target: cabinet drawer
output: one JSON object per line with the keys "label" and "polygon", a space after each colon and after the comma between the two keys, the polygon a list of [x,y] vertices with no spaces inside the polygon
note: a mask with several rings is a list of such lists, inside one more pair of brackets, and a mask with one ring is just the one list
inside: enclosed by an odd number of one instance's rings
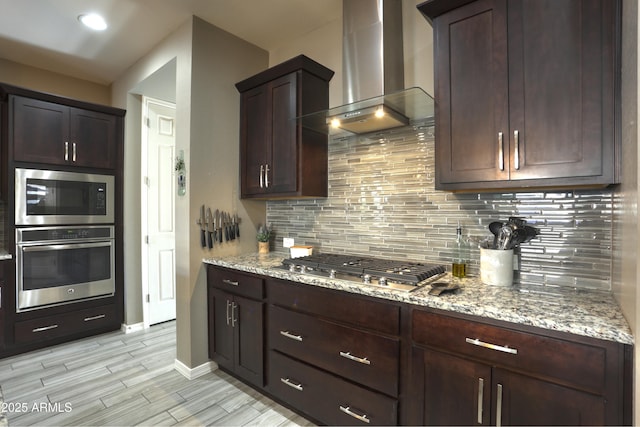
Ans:
{"label": "cabinet drawer", "polygon": [[269,347],[334,373],[392,396],[398,396],[399,359],[400,349],[399,339],[390,338],[317,319],[311,316],[276,307],[269,306]]}
{"label": "cabinet drawer", "polygon": [[210,266],[207,266],[207,281],[208,285],[235,294],[245,296],[256,299],[263,299],[264,295],[263,282],[262,278],[248,274],[244,274],[234,270]]}
{"label": "cabinet drawer", "polygon": [[270,351],[268,389],[274,395],[321,422],[330,425],[397,425],[398,404],[396,400],[375,392],[363,388],[325,372],[280,354],[275,351]]}
{"label": "cabinet drawer", "polygon": [[268,297],[273,304],[309,313],[372,330],[393,335],[399,335],[400,321],[400,308],[388,302],[379,302],[348,294],[347,292],[335,291],[328,289],[318,289],[307,285],[273,280],[268,282]]}
{"label": "cabinet drawer", "polygon": [[42,341],[65,336],[85,331],[113,325],[117,323],[115,306],[103,306],[94,308],[63,314],[24,321],[16,322],[14,326],[15,336],[15,343],[20,344],[29,343]]}
{"label": "cabinet drawer", "polygon": [[414,311],[412,319],[412,337],[416,343],[479,359],[501,366],[508,367],[548,379],[552,379],[596,393],[602,393],[606,384],[606,348],[587,344],[572,342],[540,335],[513,330],[422,311]]}

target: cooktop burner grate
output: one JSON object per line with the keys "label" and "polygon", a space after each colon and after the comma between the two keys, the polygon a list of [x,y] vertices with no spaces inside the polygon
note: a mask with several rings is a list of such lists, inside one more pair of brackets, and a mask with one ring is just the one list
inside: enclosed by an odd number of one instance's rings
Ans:
{"label": "cooktop burner grate", "polygon": [[441,265],[375,258],[335,254],[317,254],[298,258],[286,259],[282,262],[286,266],[303,266],[308,269],[346,274],[360,277],[368,275],[374,278],[384,278],[391,281],[416,285],[429,278],[445,272],[445,267]]}

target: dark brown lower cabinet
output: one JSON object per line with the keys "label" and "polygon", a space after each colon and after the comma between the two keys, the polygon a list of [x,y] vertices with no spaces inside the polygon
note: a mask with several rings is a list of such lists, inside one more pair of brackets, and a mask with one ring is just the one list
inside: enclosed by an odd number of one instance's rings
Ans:
{"label": "dark brown lower cabinet", "polygon": [[328,425],[397,425],[398,404],[397,400],[379,393],[367,389],[330,373],[281,354],[272,350],[269,354],[269,379],[268,388],[270,392],[302,412]]}
{"label": "dark brown lower cabinet", "polygon": [[120,322],[118,312],[115,304],[86,309],[15,322],[13,327],[16,345],[36,344],[68,336],[71,336],[89,331],[107,328],[116,329]]}
{"label": "dark brown lower cabinet", "polygon": [[560,333],[547,332],[533,328],[525,331],[518,326],[508,327],[428,311],[414,310],[412,316],[412,373],[416,386],[414,392],[421,398],[416,423],[427,425],[621,425],[629,422],[629,397],[625,391],[630,362],[628,350],[623,344]]}
{"label": "dark brown lower cabinet", "polygon": [[264,322],[264,303],[213,288],[209,288],[209,356],[222,367],[227,369],[255,385],[262,386],[264,382],[263,337],[262,329]]}
{"label": "dark brown lower cabinet", "polygon": [[209,356],[222,367],[316,423],[334,425],[631,425],[633,347],[628,345],[393,301],[337,290],[256,275],[208,265],[209,317]]}
{"label": "dark brown lower cabinet", "polygon": [[511,371],[436,351],[414,348],[414,364],[421,364],[423,371],[423,398],[424,404],[423,421],[424,425],[605,425],[605,399],[599,396],[544,381]]}

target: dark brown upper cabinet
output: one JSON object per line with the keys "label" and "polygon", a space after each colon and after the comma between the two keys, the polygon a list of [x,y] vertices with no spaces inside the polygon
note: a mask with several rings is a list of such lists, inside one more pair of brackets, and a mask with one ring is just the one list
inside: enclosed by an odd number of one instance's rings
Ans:
{"label": "dark brown upper cabinet", "polygon": [[114,115],[21,96],[10,96],[11,115],[12,119],[14,160],[22,162],[109,169],[116,169],[119,131],[118,121],[119,117]]}
{"label": "dark brown upper cabinet", "polygon": [[330,70],[305,56],[301,55],[235,84],[241,95],[240,118],[240,162],[241,198],[268,198],[326,197],[328,173],[327,158],[327,135],[302,126],[297,117],[328,109],[329,82],[334,73]]}
{"label": "dark brown upper cabinet", "polygon": [[619,84],[620,2],[605,0],[431,0],[417,7],[432,22],[434,33],[436,120],[436,189],[456,191],[558,187],[600,187],[619,182]]}

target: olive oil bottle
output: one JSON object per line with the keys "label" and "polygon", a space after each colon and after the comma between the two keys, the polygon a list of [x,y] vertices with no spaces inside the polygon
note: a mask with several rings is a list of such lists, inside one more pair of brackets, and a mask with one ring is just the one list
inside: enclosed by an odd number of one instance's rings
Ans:
{"label": "olive oil bottle", "polygon": [[454,254],[452,262],[452,275],[455,277],[462,278],[466,277],[466,273],[468,258],[468,246],[466,241],[462,235],[462,229],[459,223],[456,230],[457,234],[454,249]]}

